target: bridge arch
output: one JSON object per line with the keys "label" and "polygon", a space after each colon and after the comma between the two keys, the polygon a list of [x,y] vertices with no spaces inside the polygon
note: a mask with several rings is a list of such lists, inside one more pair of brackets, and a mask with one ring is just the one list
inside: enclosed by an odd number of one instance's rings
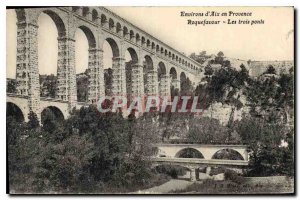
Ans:
{"label": "bridge arch", "polygon": [[123,28],[123,37],[127,38],[128,36],[128,29],[125,25]]}
{"label": "bridge arch", "polygon": [[84,25],[79,25],[81,26],[78,26],[79,29],[83,31],[88,41],[89,48],[96,48],[97,45],[96,42],[95,34],[93,32],[90,28]]}
{"label": "bridge arch", "polygon": [[[63,65],[62,61],[65,56],[65,51],[61,48],[65,43],[64,37],[65,38],[67,33],[66,28],[67,21],[66,20],[66,14],[61,12],[58,8],[41,8],[36,12],[36,16],[38,27],[37,33],[36,37],[37,41],[37,74],[46,75],[53,80],[55,80],[54,76],[59,74],[61,70],[61,66]],[[67,75],[63,74],[61,77],[57,76],[57,81],[53,83],[54,88],[48,93],[41,92],[39,95],[40,96],[55,98],[63,98],[62,85],[66,84],[63,84],[61,79]],[[42,76],[38,76],[38,79],[41,84],[41,88],[45,87],[44,82],[40,80]],[[44,34],[48,29],[52,29],[55,31],[50,34],[50,33],[46,35]],[[48,23],[47,26],[44,25],[45,19]],[[49,56],[49,53],[57,55]],[[42,54],[38,53],[39,52],[45,52]]]}
{"label": "bridge arch", "polygon": [[122,25],[118,22],[117,21],[116,28],[116,33],[120,35],[121,35],[122,31]]}
{"label": "bridge arch", "polygon": [[135,64],[138,62],[139,58],[136,50],[132,47],[128,47],[127,50],[129,53],[131,57],[131,59],[134,63]]}
{"label": "bridge arch", "polygon": [[180,150],[175,154],[176,159],[177,158],[198,158],[203,159],[204,157],[202,153],[198,150],[194,148],[184,148]]}
{"label": "bridge arch", "polygon": [[48,106],[44,108],[43,107],[41,114],[41,121],[43,122],[46,112],[50,111],[55,117],[58,121],[61,121],[67,118],[64,115],[63,111],[59,108],[55,106]]}
{"label": "bridge arch", "polygon": [[144,46],[146,42],[146,40],[144,36],[142,36],[141,41],[141,45]]}
{"label": "bridge arch", "polygon": [[82,8],[82,16],[88,18],[89,16],[90,8],[85,6]]}
{"label": "bridge arch", "polygon": [[135,36],[134,31],[132,30],[129,31],[129,36],[130,40],[133,40]]}
{"label": "bridge arch", "polygon": [[139,44],[141,39],[140,40],[140,36],[139,33],[136,33],[136,37],[135,35],[136,41],[134,41],[138,44]]}
{"label": "bridge arch", "polygon": [[150,48],[151,43],[149,39],[147,39],[147,48]]}
{"label": "bridge arch", "polygon": [[170,72],[170,77],[172,80],[176,80],[177,78],[177,72],[175,68],[173,67],[171,67]]}
{"label": "bridge arch", "polygon": [[75,42],[75,62],[75,73],[81,75],[75,77],[76,82],[77,100],[79,102],[84,102],[95,101],[95,97],[93,96],[92,89],[93,87],[86,88],[90,83],[94,84],[95,80],[90,74],[94,67],[94,60],[96,53],[95,49],[97,49],[98,45],[96,41],[96,35],[93,31],[93,29],[85,25],[78,23],[75,32],[74,30]]}
{"label": "bridge arch", "polygon": [[[133,87],[132,80],[135,72],[134,72],[133,68],[138,62],[138,57],[137,53],[135,49],[131,47],[128,47],[126,50],[125,54],[124,52],[125,58],[125,67],[126,83],[126,87],[127,95],[130,97],[132,93],[133,89]],[[126,55],[127,51],[129,55],[129,56]],[[128,101],[128,106],[130,105]]]}
{"label": "bridge arch", "polygon": [[245,160],[245,159],[241,153],[236,150],[228,148],[224,149],[221,149],[214,153],[211,159],[215,159],[230,160]]}
{"label": "bridge arch", "polygon": [[[105,38],[103,42],[104,44],[104,41],[109,42],[108,43],[111,48],[113,57],[114,58],[120,57],[120,47],[119,49],[120,45],[119,46],[118,41],[111,37],[105,37]],[[101,46],[102,50],[103,48],[103,43]]]}
{"label": "bridge arch", "polygon": [[92,20],[93,22],[97,22],[98,18],[99,14],[98,16],[98,11],[94,9],[92,11]]}
{"label": "bridge arch", "polygon": [[180,77],[180,81],[181,83],[185,81],[186,79],[187,78],[185,73],[183,72],[181,72]]}
{"label": "bridge arch", "polygon": [[165,62],[159,62],[158,67],[158,71],[157,69],[158,73],[158,78],[159,80],[163,77],[162,76],[166,75],[166,67],[164,63]]}
{"label": "bridge arch", "polygon": [[7,102],[6,105],[6,118],[11,117],[12,117],[17,120],[16,121],[20,122],[24,122],[25,120],[25,113],[26,112],[22,111],[22,107],[21,107],[16,104],[11,102]]}
{"label": "bridge arch", "polygon": [[111,17],[109,20],[109,29],[112,30],[113,30],[115,26],[114,21]]}
{"label": "bridge arch", "polygon": [[101,26],[105,26],[107,23],[107,19],[106,15],[102,14],[101,15]]}
{"label": "bridge arch", "polygon": [[119,61],[114,59],[121,57],[120,56],[120,45],[118,40],[113,37],[110,36],[105,34],[101,41],[102,41],[102,44],[100,46],[101,49],[103,49],[103,61],[104,67],[103,65],[104,71],[104,91],[105,95],[109,96],[112,95],[113,89],[112,84],[113,86],[113,71],[112,69],[115,62],[117,62]]}
{"label": "bridge arch", "polygon": [[153,60],[150,55],[145,55],[143,59],[143,72],[144,86],[144,90],[145,94],[149,94],[153,91],[151,91],[152,80],[153,70],[154,72]]}
{"label": "bridge arch", "polygon": [[151,47],[152,50],[156,49],[155,48],[155,44],[156,43],[152,42]]}
{"label": "bridge arch", "polygon": [[44,10],[40,13],[44,13],[46,14],[52,19],[56,26],[58,32],[58,36],[60,37],[64,37],[66,34],[66,29],[65,22],[64,22],[62,17],[59,13],[54,11],[50,9],[45,9],[47,10]]}
{"label": "bridge arch", "polygon": [[160,46],[157,44],[156,47],[156,52],[159,53]]}

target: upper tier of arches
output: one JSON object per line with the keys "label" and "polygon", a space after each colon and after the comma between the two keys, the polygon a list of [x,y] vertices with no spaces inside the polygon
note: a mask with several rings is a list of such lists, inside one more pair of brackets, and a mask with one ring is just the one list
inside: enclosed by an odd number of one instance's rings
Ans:
{"label": "upper tier of arches", "polygon": [[135,44],[155,53],[160,56],[188,69],[194,72],[198,72],[201,71],[200,66],[196,62],[164,44],[155,38],[141,30],[136,27],[130,23],[126,21],[112,12],[102,7],[71,7],[71,11],[75,13],[76,16],[83,17],[95,24],[100,26],[113,33],[119,37],[123,37],[131,43]]}
{"label": "upper tier of arches", "polygon": [[[126,45],[126,50],[129,49],[131,54],[135,55],[134,61],[143,60],[144,56],[138,52],[137,44],[155,51],[156,55],[160,55],[152,68],[160,69],[158,63],[162,63],[166,69],[163,74],[168,75],[167,70],[169,72],[170,68],[177,66],[173,65],[175,61],[179,65],[194,70],[198,70],[198,67],[194,63],[189,61],[187,57],[184,57],[175,51],[171,50],[154,38],[135,27],[104,8],[94,7],[75,7],[51,8],[40,8],[36,10],[33,15],[28,15],[31,9],[16,9],[18,23],[27,22],[31,21],[33,18],[37,18],[43,12],[52,18],[57,28],[59,38],[75,35],[76,29],[79,28],[84,32],[88,40],[89,47],[90,49],[97,48],[101,49],[103,45],[103,41],[107,41],[112,49],[114,58],[123,56],[124,47],[122,46],[122,42],[117,35],[122,36],[130,40]],[[88,22],[84,20],[76,20],[73,31],[66,28],[69,27],[69,13],[62,11],[67,9],[75,14],[74,15],[80,18],[85,18],[89,20]],[[97,28],[91,23],[95,23],[116,33],[115,35],[104,31],[103,37],[99,37],[97,33]],[[170,65],[167,63],[169,62],[162,57],[170,58],[174,62]],[[176,69],[176,74],[173,78],[179,75],[182,69]],[[131,42],[136,43],[136,45],[132,44]],[[146,50],[144,53],[149,54]],[[172,69],[172,76],[174,72]]]}

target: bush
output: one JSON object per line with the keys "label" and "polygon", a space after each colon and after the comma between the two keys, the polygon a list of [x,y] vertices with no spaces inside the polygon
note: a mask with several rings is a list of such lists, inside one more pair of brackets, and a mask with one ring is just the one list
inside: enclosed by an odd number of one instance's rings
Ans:
{"label": "bush", "polygon": [[178,178],[176,177],[181,176],[185,174],[186,170],[185,168],[178,166],[162,165],[161,166],[157,166],[156,168],[156,172],[169,175],[170,176],[173,178]]}
{"label": "bush", "polygon": [[224,173],[225,173],[226,169],[223,167],[218,167],[216,168],[212,168],[210,172],[210,176],[219,174]]}
{"label": "bush", "polygon": [[231,180],[232,182],[240,184],[244,182],[244,178],[241,176],[236,172],[232,170],[226,170],[224,174],[225,178],[225,180]]}

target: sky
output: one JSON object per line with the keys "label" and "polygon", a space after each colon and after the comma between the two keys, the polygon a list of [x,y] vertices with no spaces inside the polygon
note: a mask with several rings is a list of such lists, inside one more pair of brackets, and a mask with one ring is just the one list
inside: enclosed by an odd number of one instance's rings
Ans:
{"label": "sky", "polygon": [[[294,54],[293,16],[294,10],[290,7],[273,8],[271,7],[245,7],[241,8],[237,7],[107,7],[107,8],[175,49],[188,55],[193,52],[197,53],[204,50],[209,54],[216,54],[221,50],[228,57],[246,60],[293,60]],[[40,74],[56,74],[57,67],[57,30],[55,25],[51,18],[46,14],[41,14],[38,21],[39,67]],[[6,29],[7,38],[6,42],[7,48],[6,56],[7,62],[7,78],[15,78],[16,62],[16,15],[14,10],[7,10]],[[75,45],[76,73],[84,72],[87,68],[88,60],[88,43],[85,34],[78,28],[75,37],[76,42]],[[222,21],[233,20],[264,20],[264,24],[249,25],[241,24],[237,24],[201,25],[196,26],[187,24],[188,19],[198,21],[205,20],[218,20]],[[239,13],[252,12],[252,16],[226,17],[217,16],[211,17],[184,17],[180,15],[182,11],[187,13],[192,12],[196,13],[217,12],[227,12]],[[104,68],[111,68],[111,63],[112,53],[109,44],[105,43],[103,47],[104,55]],[[126,53],[126,61],[130,60],[130,54]]]}

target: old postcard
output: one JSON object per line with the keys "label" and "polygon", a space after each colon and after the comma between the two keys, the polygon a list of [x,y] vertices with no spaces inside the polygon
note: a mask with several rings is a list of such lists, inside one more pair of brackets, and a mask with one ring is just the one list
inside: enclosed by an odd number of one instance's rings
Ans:
{"label": "old postcard", "polygon": [[7,7],[6,12],[6,117],[8,193],[13,194],[294,194],[295,157],[294,153],[294,11],[294,7],[108,7],[67,6],[63,7]]}

